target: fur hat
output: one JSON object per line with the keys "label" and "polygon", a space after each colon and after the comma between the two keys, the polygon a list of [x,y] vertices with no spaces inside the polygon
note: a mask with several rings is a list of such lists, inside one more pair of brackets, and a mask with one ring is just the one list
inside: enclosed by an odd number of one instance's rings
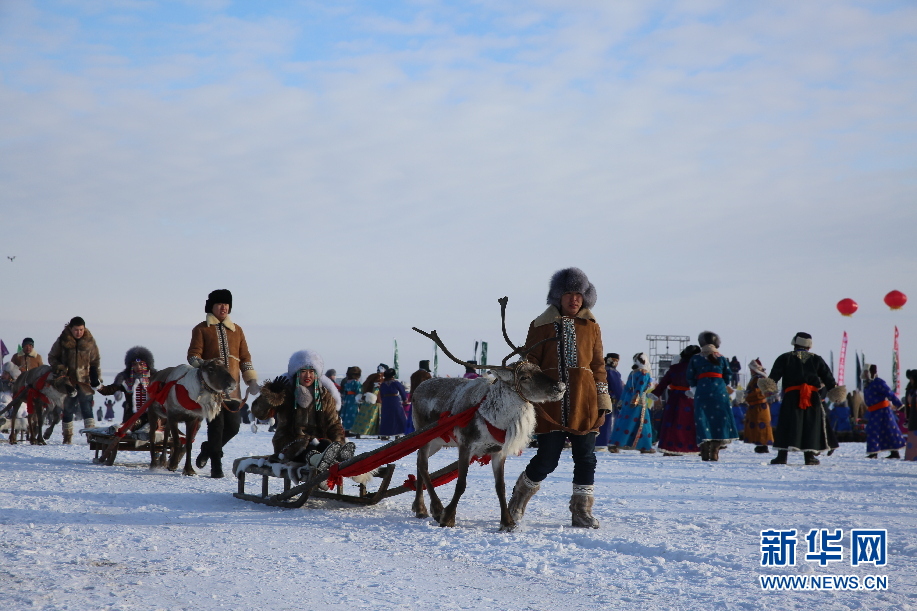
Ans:
{"label": "fur hat", "polygon": [[74,316],[70,321],[67,326],[70,327],[81,326],[85,326],[85,322],[83,318],[78,316]]}
{"label": "fur hat", "polygon": [[583,308],[592,309],[595,305],[597,296],[595,288],[583,271],[575,267],[571,267],[555,272],[551,278],[546,303],[561,310],[561,298],[564,294],[574,292],[583,295]]}
{"label": "fur hat", "polygon": [[792,345],[795,347],[800,347],[808,349],[812,348],[812,338],[810,334],[803,332],[797,332],[792,341]]}
{"label": "fur hat", "polygon": [[633,359],[633,363],[632,369],[634,370],[641,369],[649,372],[650,365],[648,356],[644,353],[641,352],[634,355]]}
{"label": "fur hat", "polygon": [[31,337],[27,337],[23,339],[21,343],[23,346],[28,344],[34,346],[34,341]]}
{"label": "fur hat", "polygon": [[225,303],[229,305],[229,310],[231,313],[232,307],[232,295],[230,291],[226,289],[219,289],[211,292],[208,296],[205,306],[205,313],[212,313],[213,307],[216,304],[221,303]]}
{"label": "fur hat", "polygon": [[325,376],[332,380],[336,378],[337,373],[335,369],[329,369],[325,374]]}
{"label": "fur hat", "polygon": [[396,371],[394,369],[390,368],[384,372],[383,376],[385,380],[389,380],[394,379],[396,375]]}
{"label": "fur hat", "polygon": [[424,371],[431,372],[430,364],[430,360],[422,360],[420,361],[419,362],[419,369]]}
{"label": "fur hat", "polygon": [[140,346],[134,346],[127,351],[124,358],[125,370],[129,371],[136,360],[144,361],[150,370],[154,370],[154,359],[152,353],[146,347]]}
{"label": "fur hat", "polygon": [[298,372],[303,369],[313,369],[316,373],[316,377],[320,377],[324,369],[324,364],[323,359],[318,353],[311,350],[301,350],[294,353],[290,358],[288,362],[288,369],[287,374],[290,379],[295,381]]}
{"label": "fur hat", "polygon": [[377,367],[377,373],[383,373],[388,369],[389,369],[388,365],[383,363],[380,363]]}
{"label": "fur hat", "polygon": [[699,354],[701,351],[700,347],[696,345],[688,345],[685,349],[681,351],[680,355],[681,361],[686,361],[690,359],[695,355]]}
{"label": "fur hat", "polygon": [[764,377],[768,375],[765,367],[758,357],[748,363],[749,370],[754,374]]}
{"label": "fur hat", "polygon": [[349,366],[346,372],[346,379],[359,379],[362,375],[362,371],[360,367],[356,366]]}
{"label": "fur hat", "polygon": [[617,353],[607,353],[605,356],[605,360],[611,359],[615,359],[620,360],[620,355]]}
{"label": "fur hat", "polygon": [[699,334],[698,339],[698,344],[702,347],[706,345],[712,345],[717,348],[719,348],[721,344],[720,337],[715,333],[711,331],[704,331]]}
{"label": "fur hat", "polygon": [[18,378],[21,372],[18,366],[17,366],[11,361],[3,364],[3,372],[9,374],[10,378],[14,381]]}
{"label": "fur hat", "polygon": [[877,377],[877,366],[874,364],[868,364],[864,363],[863,369],[861,375],[861,379],[866,381],[870,381]]}

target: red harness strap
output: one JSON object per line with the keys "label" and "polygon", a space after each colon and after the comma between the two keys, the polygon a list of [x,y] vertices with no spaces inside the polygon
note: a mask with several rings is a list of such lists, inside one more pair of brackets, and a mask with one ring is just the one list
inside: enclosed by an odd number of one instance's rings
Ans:
{"label": "red harness strap", "polygon": [[[157,381],[150,385],[148,399],[128,420],[124,422],[115,434],[115,438],[123,438],[126,434],[146,411],[153,402],[163,404],[167,397],[170,390],[177,385],[178,380],[174,380],[163,384]],[[179,386],[183,391],[185,387]],[[187,396],[187,390],[183,393]]]}
{"label": "red harness strap", "polygon": [[487,419],[482,417],[486,425],[488,431],[494,438],[498,442],[502,444],[505,443],[506,435],[506,430],[500,429],[491,424]]}
{"label": "red harness strap", "polygon": [[47,384],[47,380],[52,372],[50,370],[44,374],[32,385],[27,386],[21,390],[16,396],[17,398],[25,394],[26,408],[27,414],[33,414],[35,403],[38,402],[48,406],[48,399],[40,392]]}

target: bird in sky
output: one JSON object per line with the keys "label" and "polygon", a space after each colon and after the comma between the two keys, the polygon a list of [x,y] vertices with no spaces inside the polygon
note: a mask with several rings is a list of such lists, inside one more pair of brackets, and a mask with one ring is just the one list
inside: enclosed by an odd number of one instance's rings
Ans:
{"label": "bird in sky", "polygon": [[7,256],[8,259],[12,262],[17,257],[13,256]]}

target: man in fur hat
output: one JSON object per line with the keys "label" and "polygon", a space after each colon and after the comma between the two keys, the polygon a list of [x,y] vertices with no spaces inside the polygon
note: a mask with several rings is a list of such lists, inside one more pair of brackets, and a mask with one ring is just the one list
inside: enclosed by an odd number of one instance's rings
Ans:
{"label": "man in fur hat", "polygon": [[92,411],[94,389],[101,385],[100,370],[100,353],[92,335],[86,326],[83,318],[78,316],[71,319],[53,345],[48,355],[48,361],[52,368],[63,365],[71,382],[77,389],[77,397],[66,397],[63,406],[63,444],[72,444],[74,425],[74,416],[78,410],[83,418],[85,428],[95,428],[95,422]]}
{"label": "man in fur hat", "polygon": [[[238,384],[231,398],[238,402],[242,397],[240,379],[247,384],[249,393],[256,396],[260,391],[257,373],[253,367],[243,329],[229,318],[232,307],[232,293],[228,290],[223,289],[210,292],[205,305],[206,319],[193,328],[191,341],[187,354],[188,364],[198,368],[203,360],[220,358]],[[236,405],[224,403],[220,414],[208,423],[206,441],[202,443],[196,462],[197,468],[202,468],[211,460],[211,477],[220,478],[224,476],[221,462],[224,446],[237,434],[241,424],[241,415]]]}
{"label": "man in fur hat", "polygon": [[21,350],[11,358],[11,362],[15,364],[23,374],[32,369],[34,369],[43,365],[42,357],[38,353],[34,351],[34,340],[29,337],[25,337],[21,344]]}
{"label": "man in fur hat", "polygon": [[[100,386],[98,390],[101,395],[114,396],[116,401],[124,398],[122,423],[127,421],[137,410],[145,404],[148,398],[148,392],[151,377],[156,373],[153,355],[148,349],[142,346],[134,346],[127,351],[124,358],[125,369],[117,374],[112,384]],[[146,414],[138,420],[136,428],[143,426],[147,421]]]}
{"label": "man in fur hat", "polygon": [[829,449],[826,428],[826,415],[818,392],[822,385],[828,392],[827,398],[833,402],[842,401],[846,396],[846,387],[837,385],[829,367],[820,356],[811,352],[812,340],[810,333],[798,332],[792,340],[793,351],[782,354],[776,360],[768,377],[759,379],[757,385],[766,395],[777,391],[776,383],[782,379],[783,399],[779,414],[777,428],[774,434],[774,447],[779,452],[770,464],[787,464],[788,450],[803,451],[806,465],[820,465],[816,454]]}
{"label": "man in fur hat", "polygon": [[572,494],[569,506],[573,527],[599,528],[599,522],[591,513],[594,502],[595,446],[596,435],[611,407],[603,353],[601,331],[591,310],[596,301],[596,290],[583,271],[577,268],[568,268],[556,272],[551,279],[547,299],[548,309],[531,323],[525,345],[532,346],[545,339],[557,338],[538,345],[528,355],[528,360],[539,366],[545,374],[566,384],[566,391],[561,401],[538,405],[536,428],[539,449],[516,482],[508,508],[516,523],[522,518],[527,504],[540,487],[540,482],[556,469],[566,441],[570,439],[574,464]]}

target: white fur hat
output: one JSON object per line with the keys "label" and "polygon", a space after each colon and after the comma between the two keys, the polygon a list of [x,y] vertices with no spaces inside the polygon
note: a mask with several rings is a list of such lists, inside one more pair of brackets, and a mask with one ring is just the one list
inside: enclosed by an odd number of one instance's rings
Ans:
{"label": "white fur hat", "polygon": [[21,372],[18,366],[11,362],[4,363],[3,370],[4,372],[9,374],[12,380],[16,380],[19,376]]}
{"label": "white fur hat", "polygon": [[336,409],[340,410],[342,404],[340,394],[337,388],[331,380],[321,373],[324,371],[324,362],[322,357],[317,352],[310,350],[301,350],[294,353],[289,359],[287,375],[289,379],[295,382],[298,372],[303,369],[313,369],[316,373],[317,378],[334,399],[336,405]]}
{"label": "white fur hat", "polygon": [[641,369],[646,371],[650,371],[650,362],[648,357],[645,353],[641,352],[634,355],[633,360],[633,369]]}

